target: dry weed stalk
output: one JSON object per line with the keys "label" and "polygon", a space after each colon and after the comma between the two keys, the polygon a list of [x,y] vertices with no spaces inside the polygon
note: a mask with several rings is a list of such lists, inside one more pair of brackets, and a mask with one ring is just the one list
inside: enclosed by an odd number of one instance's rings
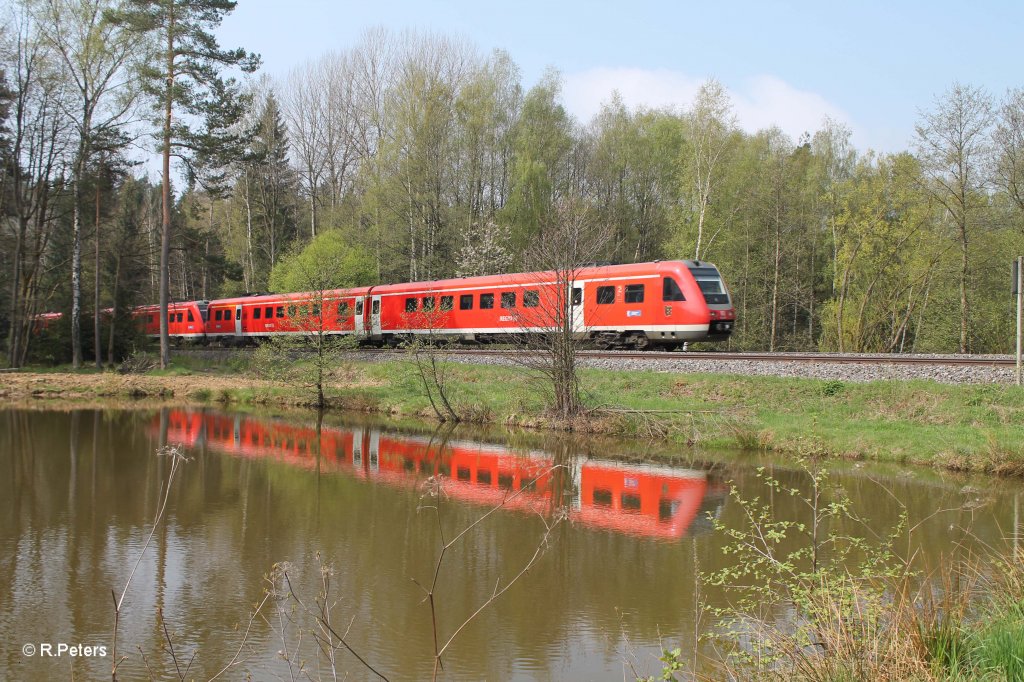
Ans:
{"label": "dry weed stalk", "polygon": [[444,489],[444,478],[438,475],[430,477],[424,484],[422,500],[433,501],[429,504],[421,504],[419,510],[432,509],[436,518],[440,547],[430,582],[427,586],[415,579],[411,580],[424,592],[424,599],[430,606],[434,659],[432,680],[436,680],[443,667],[442,657],[461,632],[475,619],[529,572],[549,546],[551,536],[556,527],[567,518],[567,511],[559,505],[551,518],[546,518],[540,510],[535,510],[544,525],[544,532],[532,554],[516,574],[502,585],[500,578],[496,580],[490,595],[470,614],[464,619],[442,643],[438,625],[438,609],[437,588],[445,558],[449,550],[492,515],[509,504],[535,485],[537,481],[566,466],[554,465],[546,469],[514,492],[507,491],[502,500],[451,537],[446,539],[440,504],[446,496]]}

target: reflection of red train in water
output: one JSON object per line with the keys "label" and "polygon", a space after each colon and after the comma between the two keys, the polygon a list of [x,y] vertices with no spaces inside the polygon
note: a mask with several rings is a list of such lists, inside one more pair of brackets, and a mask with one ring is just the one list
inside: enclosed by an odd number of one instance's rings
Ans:
{"label": "reflection of red train in water", "polygon": [[[445,476],[445,492],[455,500],[496,506],[512,492],[526,490],[506,504],[513,509],[544,511],[563,504],[569,507],[569,518],[586,526],[663,539],[682,537],[700,512],[709,488],[705,472],[587,459],[569,467],[564,477],[552,468],[554,463],[546,453],[517,454],[499,446],[458,440],[440,443],[427,438],[355,428],[324,427],[318,437],[315,427],[279,421],[174,409],[167,414],[167,441],[189,447],[206,447],[244,457],[276,459],[288,464],[309,468],[320,467],[322,471],[334,471],[393,485],[413,487],[432,474]],[[152,426],[160,429],[159,416]]]}

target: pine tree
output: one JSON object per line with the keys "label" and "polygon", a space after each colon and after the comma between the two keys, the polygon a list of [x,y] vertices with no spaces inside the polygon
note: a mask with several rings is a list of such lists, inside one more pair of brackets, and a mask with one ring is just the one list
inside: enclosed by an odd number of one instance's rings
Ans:
{"label": "pine tree", "polygon": [[[166,314],[169,297],[169,257],[171,238],[170,160],[172,155],[184,160],[194,175],[195,167],[189,163],[198,153],[212,159],[212,147],[234,141],[230,129],[238,112],[231,102],[237,92],[232,79],[221,76],[222,69],[237,67],[251,73],[259,67],[259,57],[242,49],[222,50],[212,32],[237,4],[231,0],[129,0],[125,9],[110,14],[112,20],[128,27],[143,39],[152,41],[161,54],[160,58],[140,67],[140,74],[144,88],[161,110],[162,194],[162,217],[160,271],[160,342],[161,366],[166,367],[170,360],[170,353]],[[181,120],[182,113],[200,118],[206,123],[202,130],[194,130]]]}
{"label": "pine tree", "polygon": [[273,94],[269,94],[266,99],[252,143],[251,152],[252,163],[251,168],[252,183],[255,194],[254,200],[262,220],[263,234],[263,248],[267,262],[267,274],[276,265],[285,247],[297,236],[296,201],[298,186],[296,173],[288,163],[289,144],[287,132],[277,100]]}

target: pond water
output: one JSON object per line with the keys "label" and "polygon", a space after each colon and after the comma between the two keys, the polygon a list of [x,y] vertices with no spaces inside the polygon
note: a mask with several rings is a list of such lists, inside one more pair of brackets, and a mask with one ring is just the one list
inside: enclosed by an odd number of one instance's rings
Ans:
{"label": "pond water", "polygon": [[[498,506],[446,551],[435,589],[438,636],[442,642],[529,563],[551,524],[560,519],[534,566],[463,629],[443,657],[445,679],[619,679],[658,673],[661,645],[692,651],[710,619],[697,617],[700,602],[722,606],[726,595],[702,585],[697,576],[729,562],[708,516],[737,525],[742,511],[728,493],[732,481],[744,496],[768,499],[780,517],[805,519],[808,511],[788,496],[773,496],[755,473],[763,465],[788,487],[806,487],[808,476],[790,463],[624,442],[571,440],[561,436],[443,433],[303,415],[267,416],[204,410],[165,409],[146,411],[0,411],[0,679],[100,678],[111,675],[112,591],[120,594],[138,562],[126,594],[119,624],[120,679],[174,678],[174,657],[190,678],[207,680],[235,660],[222,679],[289,678],[288,651],[295,667],[303,660],[312,679],[332,677],[310,634],[323,586],[317,556],[329,567],[330,622],[357,654],[390,679],[430,679],[434,630],[422,587],[432,582],[441,544]],[[877,533],[891,529],[904,507],[915,531],[906,547],[926,569],[974,546],[1001,545],[1020,531],[1020,484],[848,463],[835,465],[830,474]],[[155,453],[164,444],[179,446],[190,459],[177,470],[163,518],[144,552],[172,461]],[[105,656],[42,656],[42,644],[106,646]],[[249,615],[265,594],[273,567],[287,562],[289,580],[273,582],[281,599],[270,599],[249,627]],[[337,651],[338,677],[376,679],[349,652]],[[289,586],[308,611],[286,595]]]}

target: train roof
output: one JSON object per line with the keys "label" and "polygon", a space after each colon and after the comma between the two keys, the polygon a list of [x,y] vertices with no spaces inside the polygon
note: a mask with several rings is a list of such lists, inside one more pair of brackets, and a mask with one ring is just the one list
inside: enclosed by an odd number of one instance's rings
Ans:
{"label": "train roof", "polygon": [[[289,293],[280,293],[253,295],[213,300],[209,305],[214,306],[247,305],[245,304],[260,305],[278,303],[286,303],[304,300],[319,294],[312,292],[293,292]],[[322,295],[326,298],[344,297],[364,294],[369,291],[371,287],[356,287],[354,288],[325,290]]]}
{"label": "train roof", "polygon": [[[194,300],[192,301],[173,301],[168,303],[168,310],[174,310],[180,308],[184,309],[210,303],[205,300]],[[148,304],[150,305],[139,306],[132,308],[131,312],[136,314],[141,313],[146,313],[159,312],[160,307],[159,304]]]}
{"label": "train roof", "polygon": [[[380,285],[371,288],[373,294],[384,294],[483,287],[493,287],[497,288],[534,283],[552,282],[556,276],[553,271],[538,271],[534,272],[492,275]],[[694,261],[652,261],[652,262],[611,265],[597,265],[580,268],[577,277],[581,279],[627,277],[644,274],[670,272],[680,265],[686,265]],[[701,262],[701,264],[710,266],[710,263]]]}

